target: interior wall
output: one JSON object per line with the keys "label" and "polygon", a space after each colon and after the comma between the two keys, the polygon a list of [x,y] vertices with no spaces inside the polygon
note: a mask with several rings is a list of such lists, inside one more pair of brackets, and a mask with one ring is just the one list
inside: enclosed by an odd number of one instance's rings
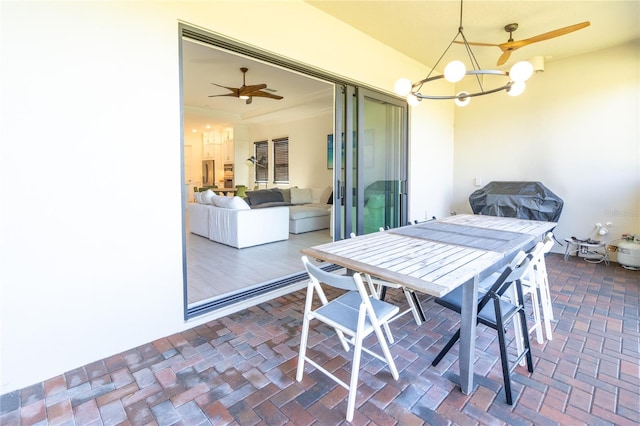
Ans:
{"label": "interior wall", "polygon": [[[452,209],[460,213],[472,212],[467,197],[480,187],[474,186],[475,178],[482,179],[482,186],[492,181],[539,181],[564,200],[564,209],[555,232],[559,241],[571,236],[597,238],[595,223],[613,222],[614,226],[602,240],[608,242],[619,238],[622,233],[639,233],[640,227],[640,129],[637,122],[640,115],[640,44],[636,42],[618,48],[547,62],[544,72],[533,76],[527,83],[527,89],[523,95],[514,98],[499,94],[473,99],[467,107],[456,109],[455,128],[454,185]],[[553,251],[564,251],[563,247],[556,244]]]}
{"label": "interior wall", "polygon": [[[202,169],[203,149],[202,144],[203,136],[201,132],[195,133],[188,129],[184,131],[184,144],[185,148],[184,153],[184,164],[185,162],[184,176],[185,186],[188,191],[185,195],[187,202],[193,201],[194,195],[194,187],[199,187],[202,183]],[[218,171],[218,168],[223,166],[220,164],[215,164],[216,175]]]}
{"label": "interior wall", "polygon": [[[0,394],[15,390],[210,320],[208,315],[185,323],[183,307],[182,244],[182,176],[179,22],[218,32],[245,43],[389,91],[400,74],[414,79],[426,72],[420,65],[301,2],[53,2],[2,2],[0,48],[2,75],[0,158],[1,211],[0,266]],[[435,133],[452,127],[452,120],[432,123],[426,131]],[[422,167],[412,167],[412,179],[423,180]],[[264,16],[277,16],[280,31],[273,31],[273,21]],[[451,182],[433,183],[447,189]]]}
{"label": "interior wall", "polygon": [[[250,126],[251,143],[246,154],[247,158],[253,154],[253,141],[269,140],[269,162],[273,166],[273,150],[272,139],[284,137],[289,137],[289,185],[273,185],[273,169],[270,170],[269,181],[269,187],[278,186],[286,187],[291,186],[321,188],[332,186],[333,170],[327,168],[327,135],[333,133],[333,114],[330,110],[317,116],[285,123],[274,123]],[[253,182],[253,168],[249,172]],[[327,105],[329,109],[333,105]]]}

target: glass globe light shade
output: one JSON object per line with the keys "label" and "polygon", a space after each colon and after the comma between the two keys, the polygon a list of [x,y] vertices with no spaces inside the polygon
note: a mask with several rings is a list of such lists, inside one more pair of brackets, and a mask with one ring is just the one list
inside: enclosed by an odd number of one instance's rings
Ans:
{"label": "glass globe light shade", "polygon": [[518,96],[523,93],[526,87],[526,84],[522,81],[515,81],[507,91],[508,95],[511,96]]}
{"label": "glass globe light shade", "polygon": [[524,61],[519,61],[511,67],[509,73],[509,77],[514,81],[519,82],[523,82],[529,79],[533,74],[533,66],[530,62]]}
{"label": "glass globe light shade", "polygon": [[466,72],[466,68],[463,62],[459,61],[460,60],[456,60],[451,62],[445,67],[444,74],[446,80],[453,83],[460,81],[464,77]]}
{"label": "glass globe light shade", "polygon": [[419,106],[421,103],[421,99],[417,98],[415,95],[411,94],[410,94],[408,95],[407,96],[407,101],[410,106],[415,107]]}
{"label": "glass globe light shade", "polygon": [[407,96],[411,92],[412,84],[410,80],[406,78],[401,78],[396,81],[396,82],[394,86],[394,92],[400,96]]}
{"label": "glass globe light shade", "polygon": [[464,91],[462,91],[456,94],[457,98],[456,97],[454,101],[457,106],[463,107],[469,104],[471,99],[468,95],[469,95],[469,93]]}

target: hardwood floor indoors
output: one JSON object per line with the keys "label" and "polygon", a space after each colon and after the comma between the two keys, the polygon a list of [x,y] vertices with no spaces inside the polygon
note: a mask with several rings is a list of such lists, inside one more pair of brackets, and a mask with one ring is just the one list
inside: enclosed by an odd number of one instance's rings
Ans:
{"label": "hardwood floor indoors", "polygon": [[239,249],[211,241],[206,238],[187,232],[187,265],[188,305],[198,304],[234,291],[304,270],[300,258],[300,249],[331,241],[329,229],[316,231],[299,234],[289,234],[288,240]]}

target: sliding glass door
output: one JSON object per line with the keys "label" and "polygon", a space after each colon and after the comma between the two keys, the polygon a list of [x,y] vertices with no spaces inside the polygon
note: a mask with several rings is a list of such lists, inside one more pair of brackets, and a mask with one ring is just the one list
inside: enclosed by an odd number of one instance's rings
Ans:
{"label": "sliding glass door", "polygon": [[392,228],[404,225],[407,221],[406,177],[407,173],[407,107],[404,101],[369,90],[347,85],[336,87],[336,110],[334,162],[334,194],[334,240],[346,238],[353,232],[358,235],[375,232],[382,228]]}

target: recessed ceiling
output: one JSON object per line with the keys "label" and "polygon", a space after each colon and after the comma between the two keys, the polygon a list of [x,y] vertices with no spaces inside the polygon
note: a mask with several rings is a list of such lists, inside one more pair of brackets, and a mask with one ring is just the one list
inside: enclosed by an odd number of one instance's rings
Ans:
{"label": "recessed ceiling", "polygon": [[[183,98],[185,118],[185,130],[196,128],[202,129],[204,124],[211,124],[218,128],[231,127],[240,123],[251,124],[297,119],[333,109],[333,84],[329,83],[266,63],[229,52],[193,40],[183,39]],[[245,79],[246,85],[267,83],[266,91],[282,96],[281,100],[257,97],[249,104],[244,100],[231,96],[210,97],[210,95],[225,95],[231,91],[215,85],[238,88],[243,84],[243,75],[239,68],[248,67]]]}

